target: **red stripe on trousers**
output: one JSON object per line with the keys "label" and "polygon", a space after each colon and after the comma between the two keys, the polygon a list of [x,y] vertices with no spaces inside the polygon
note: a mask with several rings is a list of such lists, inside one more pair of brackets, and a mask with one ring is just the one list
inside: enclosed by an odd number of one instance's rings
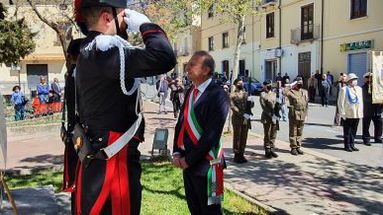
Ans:
{"label": "red stripe on trousers", "polygon": [[82,183],[82,168],[83,168],[80,162],[80,160],[77,165],[78,169],[78,173],[76,179],[76,189],[75,193],[76,205],[76,213],[77,215],[81,215],[81,209],[82,211],[81,205],[81,201]]}
{"label": "red stripe on trousers", "polygon": [[[128,172],[127,161],[128,145],[126,145],[119,153],[107,161],[106,162],[106,170],[104,182],[100,193],[96,201],[91,210],[90,215],[98,215],[101,211],[110,194],[111,197],[112,213],[114,215],[130,215],[130,206],[129,185]],[[108,145],[112,144],[115,141],[122,135],[122,133],[110,132],[109,135]]]}

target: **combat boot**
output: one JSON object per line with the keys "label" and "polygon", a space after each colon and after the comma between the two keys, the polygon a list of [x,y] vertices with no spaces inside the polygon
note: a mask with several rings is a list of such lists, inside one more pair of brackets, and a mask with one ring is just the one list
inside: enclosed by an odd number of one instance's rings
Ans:
{"label": "combat boot", "polygon": [[240,158],[239,163],[244,163],[248,162],[246,158],[245,159],[244,154],[239,154],[239,160]]}
{"label": "combat boot", "polygon": [[377,138],[376,140],[375,138],[375,143],[383,143],[383,142],[382,138]]}
{"label": "combat boot", "polygon": [[278,156],[278,154],[276,153],[274,148],[271,148],[271,153],[272,157],[277,158]]}
{"label": "combat boot", "polygon": [[298,154],[303,155],[304,154],[302,150],[299,148],[295,149],[297,150]]}
{"label": "combat boot", "polygon": [[295,148],[290,150],[292,151],[290,152],[292,155],[297,156],[298,154],[297,148],[296,150]]}
{"label": "combat boot", "polygon": [[269,159],[273,157],[272,154],[271,149],[267,148],[265,148],[265,157]]}
{"label": "combat boot", "polygon": [[238,153],[235,153],[233,161],[236,163],[240,163],[240,158]]}

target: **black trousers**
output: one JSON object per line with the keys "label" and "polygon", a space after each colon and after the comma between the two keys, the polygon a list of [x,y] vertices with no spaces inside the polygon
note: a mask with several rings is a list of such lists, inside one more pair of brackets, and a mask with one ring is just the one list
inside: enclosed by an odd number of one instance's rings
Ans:
{"label": "black trousers", "polygon": [[343,126],[344,140],[344,144],[345,148],[348,147],[354,147],[354,143],[356,135],[359,122],[359,119],[353,119],[347,118],[347,119],[343,121]]}
{"label": "black trousers", "polygon": [[381,116],[372,116],[374,117],[368,116],[364,116],[363,121],[362,128],[363,132],[362,137],[364,142],[369,142],[371,135],[370,137],[369,129],[371,121],[373,121],[374,127],[374,139],[377,140],[381,139],[382,137],[382,120]]}
{"label": "black trousers", "polygon": [[328,95],[326,94],[322,94],[321,97],[321,102],[322,106],[326,106],[324,105],[328,106]]}
{"label": "black trousers", "polygon": [[179,98],[173,98],[172,102],[173,106],[174,117],[176,117],[174,118],[178,117],[178,114],[180,110],[181,106]]}
{"label": "black trousers", "polygon": [[[83,167],[82,172],[82,183],[81,192],[82,196],[81,201],[82,214],[89,214],[100,192],[104,180],[106,169],[106,161],[100,160],[93,160],[87,168]],[[127,164],[128,168],[129,186],[130,208],[130,215],[140,215],[142,192],[142,187],[140,181],[142,169],[140,163],[140,153],[138,149],[139,142],[133,138],[128,145]],[[102,209],[100,214],[105,215],[112,215],[112,206],[110,195]]]}
{"label": "black trousers", "polygon": [[223,215],[222,209],[220,204],[207,205],[208,202],[207,197],[207,176],[200,176],[191,171],[185,170],[183,173],[185,191],[188,207],[191,215]]}
{"label": "black trousers", "polygon": [[309,87],[308,94],[309,92],[309,101],[311,102],[315,102],[316,88],[314,87]]}

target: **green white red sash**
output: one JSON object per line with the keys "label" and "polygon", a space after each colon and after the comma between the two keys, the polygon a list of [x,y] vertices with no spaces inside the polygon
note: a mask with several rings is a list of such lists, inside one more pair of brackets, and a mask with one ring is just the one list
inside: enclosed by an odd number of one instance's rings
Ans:
{"label": "green white red sash", "polygon": [[[223,168],[221,162],[223,156],[223,152],[222,141],[219,141],[219,146],[212,149],[206,157],[210,162],[210,167],[208,173],[207,189],[208,201],[208,205],[215,204],[219,204],[223,199],[224,188],[223,177]],[[184,148],[183,143],[183,139],[185,130],[192,141],[194,145],[197,145],[200,138],[203,132],[201,126],[199,125],[194,112],[194,101],[193,90],[191,90],[188,96],[186,101],[184,113],[183,122],[177,142],[178,148]]]}

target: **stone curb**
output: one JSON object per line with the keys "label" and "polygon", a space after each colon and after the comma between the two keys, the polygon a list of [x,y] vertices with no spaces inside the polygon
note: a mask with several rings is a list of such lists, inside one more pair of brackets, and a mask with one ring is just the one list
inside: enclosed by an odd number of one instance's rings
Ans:
{"label": "stone curb", "polygon": [[256,205],[266,211],[270,214],[278,214],[279,211],[270,206],[265,204],[250,196],[240,191],[235,189],[234,187],[229,184],[231,183],[225,183],[225,188],[233,192],[237,195],[241,197],[255,205]]}
{"label": "stone curb", "polygon": [[10,176],[20,176],[31,175],[38,172],[43,171],[63,171],[64,168],[63,165],[49,165],[47,166],[42,166],[26,168],[18,168],[8,169],[4,171],[5,175]]}

